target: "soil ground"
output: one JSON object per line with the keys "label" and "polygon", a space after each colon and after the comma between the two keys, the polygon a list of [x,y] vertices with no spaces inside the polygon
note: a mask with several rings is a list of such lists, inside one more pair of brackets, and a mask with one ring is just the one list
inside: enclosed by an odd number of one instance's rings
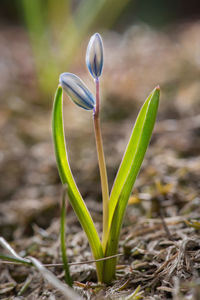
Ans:
{"label": "soil ground", "polygon": [[[200,269],[200,199],[199,195],[200,185],[200,83],[200,23],[190,23],[169,28],[167,32],[158,32],[141,25],[130,28],[124,35],[109,33],[105,36],[105,66],[102,81],[102,128],[106,159],[108,167],[109,185],[111,187],[138,111],[148,93],[158,84],[161,86],[161,100],[157,122],[152,139],[130,200],[120,239],[119,256],[116,280],[110,287],[96,285],[95,268],[94,264],[74,265],[70,267],[75,290],[86,299],[124,299],[139,286],[143,299],[151,300],[156,299],[200,299],[200,285],[199,281]],[[21,256],[34,256],[44,264],[53,264],[61,262],[59,238],[59,220],[62,189],[56,167],[51,136],[51,111],[53,98],[43,101],[37,90],[32,53],[26,34],[22,28],[14,28],[3,25],[0,28],[0,89],[1,93],[0,128],[1,137],[0,142],[0,233]],[[74,106],[66,97],[64,114],[68,152],[74,176],[100,233],[101,231],[101,195],[92,124],[91,115]],[[43,280],[34,268],[11,264],[0,261],[0,299],[62,299],[62,295]],[[92,256],[85,236],[73,212],[69,206],[67,216],[67,246],[68,258],[71,263],[91,260]],[[49,269],[62,281],[64,277],[62,267],[54,266]],[[89,77],[85,69],[79,68],[80,75],[89,83]],[[77,63],[84,66],[84,57]],[[28,288],[21,290],[26,282]]]}

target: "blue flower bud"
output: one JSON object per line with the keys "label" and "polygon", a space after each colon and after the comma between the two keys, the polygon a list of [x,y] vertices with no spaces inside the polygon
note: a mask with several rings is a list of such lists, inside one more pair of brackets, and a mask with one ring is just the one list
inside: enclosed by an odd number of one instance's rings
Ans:
{"label": "blue flower bud", "polygon": [[79,77],[71,73],[62,73],[60,76],[59,81],[62,87],[66,92],[73,102],[74,102],[79,106],[87,110],[92,110],[95,106],[95,102],[96,104],[95,98],[83,82]]}
{"label": "blue flower bud", "polygon": [[95,33],[90,39],[87,49],[86,56],[86,64],[91,74],[94,78],[98,78],[101,75],[103,66],[103,44],[102,39],[99,33]]}

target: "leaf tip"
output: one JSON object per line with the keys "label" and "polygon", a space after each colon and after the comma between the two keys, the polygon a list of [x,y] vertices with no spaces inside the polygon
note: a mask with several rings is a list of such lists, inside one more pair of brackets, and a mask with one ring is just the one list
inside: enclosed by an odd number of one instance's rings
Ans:
{"label": "leaf tip", "polygon": [[59,83],[58,86],[57,85],[55,96],[61,93],[62,93],[62,87]]}
{"label": "leaf tip", "polygon": [[160,86],[158,84],[155,88],[155,90],[160,91]]}
{"label": "leaf tip", "polygon": [[154,88],[153,93],[153,95],[157,96],[159,99],[160,95],[160,86],[158,85]]}
{"label": "leaf tip", "polygon": [[61,84],[58,84],[57,89],[57,91],[61,91],[62,89],[62,88]]}

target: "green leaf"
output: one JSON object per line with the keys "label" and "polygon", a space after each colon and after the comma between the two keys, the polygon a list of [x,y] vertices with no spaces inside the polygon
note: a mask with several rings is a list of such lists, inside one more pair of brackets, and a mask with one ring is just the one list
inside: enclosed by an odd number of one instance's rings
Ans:
{"label": "green leaf", "polygon": [[28,260],[26,260],[22,258],[21,259],[8,255],[7,255],[0,253],[0,260],[2,260],[10,262],[17,263],[21,264],[28,265],[32,266],[32,263],[27,261]]}
{"label": "green leaf", "polygon": [[[62,108],[63,104],[62,93],[62,87],[58,86],[55,96],[54,104],[53,109],[53,118],[52,123],[53,139],[56,159],[57,161],[57,165],[62,183],[67,184],[68,190],[68,194],[70,202],[87,236],[94,258],[98,259],[103,257],[103,252],[101,243],[97,232],[90,214],[87,208],[77,187],[70,168],[66,149],[65,142],[63,123],[63,115]],[[97,270],[98,280],[102,282],[102,272],[103,262],[96,262]]]}
{"label": "green leaf", "polygon": [[186,224],[187,225],[196,229],[196,230],[200,230],[200,222],[198,221],[193,220],[189,221],[188,220],[184,220]]}
{"label": "green leaf", "polygon": [[9,259],[14,259],[13,262],[15,259],[16,263],[18,261],[23,263],[30,264],[30,261],[28,259],[24,258],[23,258],[16,253],[16,252],[8,243],[3,237],[0,237],[0,245],[5,249],[6,249],[7,252],[10,253],[10,256],[7,256],[11,258]]}
{"label": "green leaf", "polygon": [[69,268],[67,255],[66,244],[66,232],[65,228],[66,224],[66,196],[67,188],[64,188],[63,192],[61,210],[60,229],[61,250],[65,276],[65,281],[71,288],[73,284],[72,277],[71,279]]}
{"label": "green leaf", "polygon": [[[159,99],[159,88],[155,88],[146,100],[139,113],[128,144],[126,149],[121,163],[111,191],[109,206],[109,225],[111,225],[112,218],[120,195],[129,174],[131,172],[133,179],[133,185],[136,178],[143,160],[144,156],[150,140],[157,112],[158,105]],[[152,108],[153,105],[153,111],[154,111],[152,115],[150,115]],[[135,169],[132,174],[131,169]]]}
{"label": "green leaf", "polygon": [[[105,256],[111,256],[117,253],[120,232],[127,204],[135,181],[140,168],[147,148],[151,137],[156,118],[159,101],[159,96],[160,92],[159,88],[155,88],[147,99],[142,107],[135,124],[130,140],[120,167],[117,175],[113,189],[111,193],[110,204],[110,229]],[[108,261],[105,261],[104,266],[104,282],[109,283],[111,282],[115,275],[116,257]]]}

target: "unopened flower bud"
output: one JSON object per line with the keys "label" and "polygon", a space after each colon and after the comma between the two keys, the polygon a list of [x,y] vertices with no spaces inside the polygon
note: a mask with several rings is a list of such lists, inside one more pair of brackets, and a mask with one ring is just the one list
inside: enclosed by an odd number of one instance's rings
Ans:
{"label": "unopened flower bud", "polygon": [[99,77],[101,75],[103,66],[103,44],[102,39],[99,33],[95,33],[90,39],[87,49],[86,56],[86,64],[91,74],[95,79]]}
{"label": "unopened flower bud", "polygon": [[77,76],[71,73],[62,73],[60,76],[59,81],[62,87],[71,99],[71,100],[84,109],[88,110],[92,110],[95,106],[95,98],[93,95],[88,89],[81,79]]}

